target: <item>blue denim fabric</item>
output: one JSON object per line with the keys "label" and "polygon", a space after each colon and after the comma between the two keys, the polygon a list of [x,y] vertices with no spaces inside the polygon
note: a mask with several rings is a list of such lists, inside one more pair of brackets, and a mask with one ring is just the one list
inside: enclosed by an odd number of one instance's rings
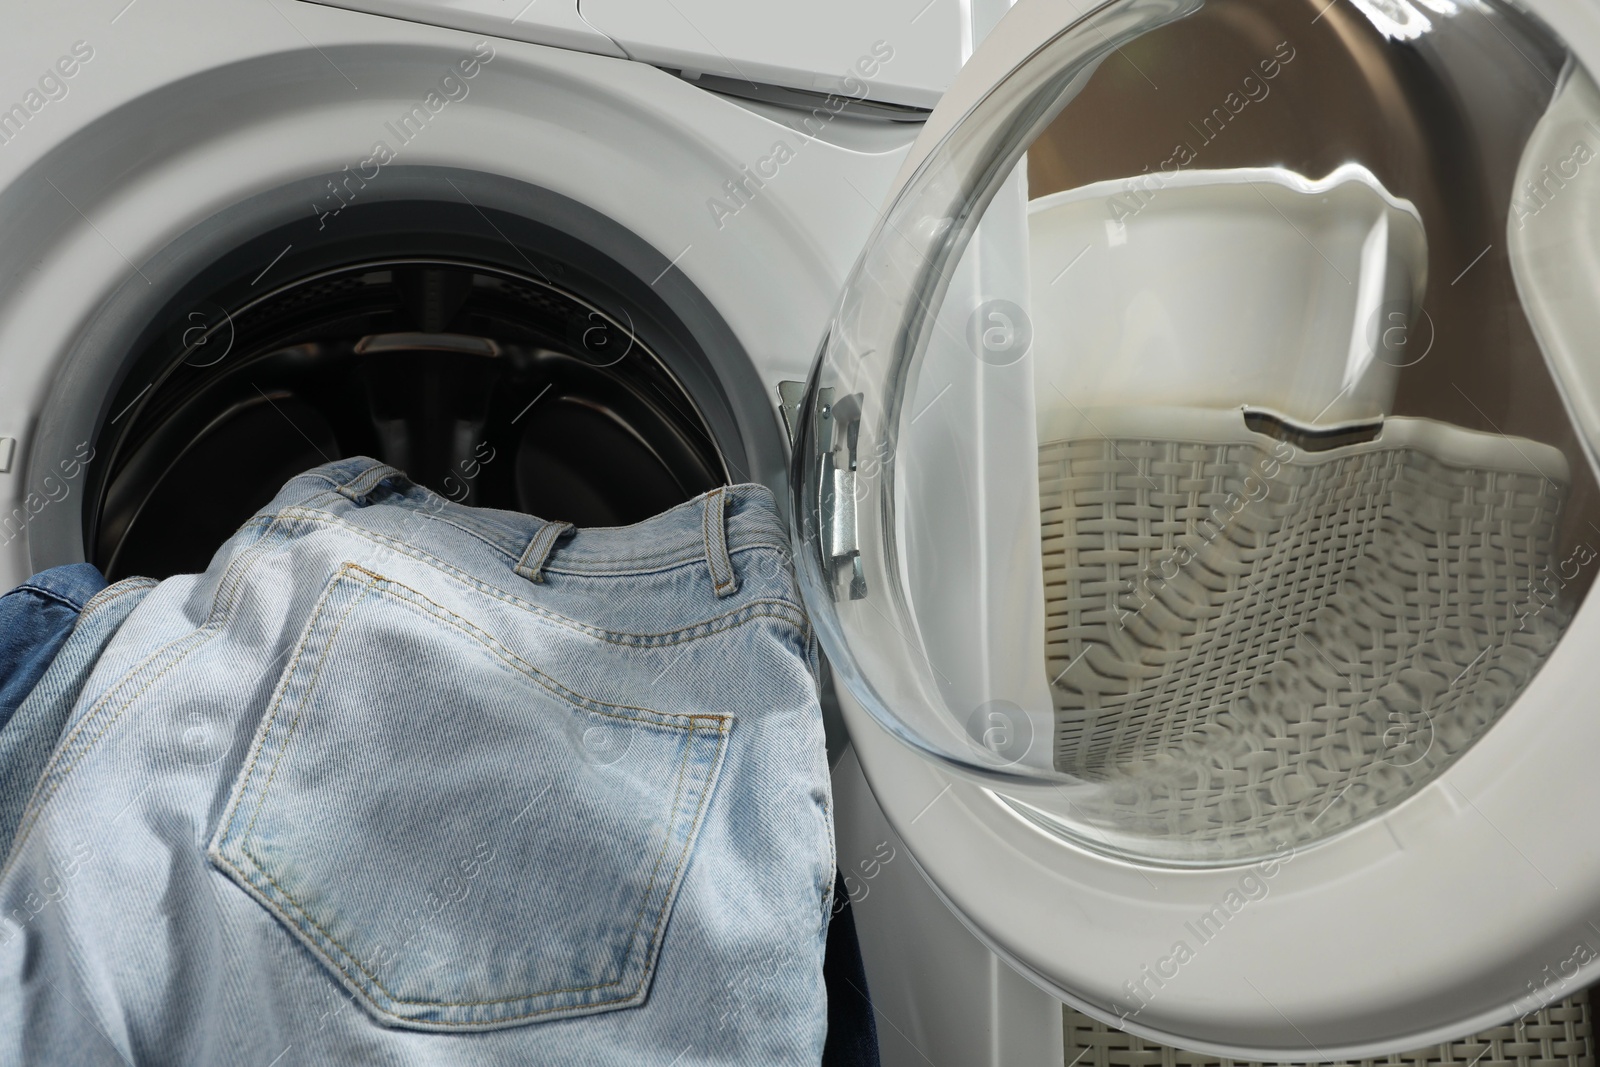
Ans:
{"label": "blue denim fabric", "polygon": [[56,567],[39,573],[0,598],[0,729],[6,723],[40,678],[72,630],[85,603],[107,585],[97,568],[86,563]]}
{"label": "blue denim fabric", "polygon": [[816,1064],[827,1022],[821,965],[834,879],[829,785],[811,638],[787,562],[785,532],[764,488],[726,487],[631,528],[583,529],[449,503],[369,459],[335,462],[295,479],[219,552],[205,574],[174,577],[147,592],[99,653],[25,810],[0,879],[0,1062],[206,1064],[240,1059],[294,1063]]}
{"label": "blue denim fabric", "polygon": [[837,876],[834,893],[836,901],[828,933],[824,974],[828,998],[828,1030],[820,1067],[880,1067],[877,1028],[850,900],[843,873]]}
{"label": "blue denim fabric", "polygon": [[9,849],[27,801],[102,650],[146,592],[157,584],[149,579],[132,578],[103,589],[83,604],[81,613],[74,615],[73,626],[44,672],[0,732],[0,853]]}

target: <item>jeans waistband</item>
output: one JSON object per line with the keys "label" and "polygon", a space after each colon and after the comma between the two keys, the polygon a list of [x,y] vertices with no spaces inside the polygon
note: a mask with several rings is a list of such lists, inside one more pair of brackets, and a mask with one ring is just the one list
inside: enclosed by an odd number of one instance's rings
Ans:
{"label": "jeans waistband", "polygon": [[722,486],[650,518],[629,526],[574,528],[570,523],[547,520],[526,514],[460,505],[412,482],[402,471],[365,456],[330,462],[308,473],[360,508],[380,501],[414,509],[467,529],[510,557],[518,574],[537,583],[547,574],[591,575],[641,573],[705,560],[709,580],[719,598],[738,592],[740,582],[732,557],[743,551],[761,547],[788,553],[790,540],[769,489],[757,484]]}

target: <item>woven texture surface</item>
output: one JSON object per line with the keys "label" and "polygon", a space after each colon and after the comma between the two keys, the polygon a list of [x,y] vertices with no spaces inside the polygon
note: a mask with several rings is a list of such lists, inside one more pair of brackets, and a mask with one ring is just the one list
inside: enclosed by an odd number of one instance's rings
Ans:
{"label": "woven texture surface", "polygon": [[[1388,1065],[1399,1067],[1594,1067],[1591,1026],[1585,994],[1579,994],[1517,1020],[1458,1041],[1375,1059],[1339,1062],[1364,1066]],[[1065,1064],[1080,1067],[1255,1067],[1250,1061],[1237,1061],[1189,1052],[1153,1043],[1106,1026],[1067,1006],[1064,1010]]]}
{"label": "woven texture surface", "polygon": [[1048,443],[1039,450],[1048,659],[1057,722],[1054,759],[1059,770],[1112,785],[1091,817],[1140,835],[1200,842],[1212,857],[1244,855],[1326,835],[1411,794],[1481,736],[1531,679],[1567,624],[1561,603],[1532,589],[1552,561],[1564,486],[1534,474],[1448,465],[1415,448],[1348,448],[1309,457],[1288,445],[1090,439]]}

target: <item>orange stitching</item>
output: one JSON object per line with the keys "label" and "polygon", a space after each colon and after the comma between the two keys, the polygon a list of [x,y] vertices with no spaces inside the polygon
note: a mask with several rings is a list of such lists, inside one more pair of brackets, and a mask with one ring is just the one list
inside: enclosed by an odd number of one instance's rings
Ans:
{"label": "orange stitching", "polygon": [[132,592],[152,589],[159,584],[156,580],[139,577],[131,577],[108,586],[89,599],[81,609],[75,626],[82,622],[84,618],[99,610],[104,606]]}
{"label": "orange stitching", "polygon": [[[716,758],[712,768],[707,771],[706,783],[702,790],[694,819],[690,826],[686,842],[693,841],[698,831],[709,798],[714,789],[711,783],[717,772],[726,749],[727,733],[726,729],[718,729],[718,734]],[[659,947],[659,940],[668,909],[664,903],[651,936],[651,944]],[[685,865],[690,850],[686,847],[680,854],[678,864],[673,873],[673,881],[677,881]]]}
{"label": "orange stitching", "polygon": [[288,689],[290,681],[309,642],[311,633],[339,582],[345,568],[341,567],[319,597],[312,610],[310,618],[297,642],[293,659],[281,676],[281,687],[275,686],[277,692],[253,742],[249,764],[240,780],[237,795],[231,798],[227,813],[227,821],[222,830],[222,836],[226,837],[232,828],[239,805],[243,803],[245,790],[244,785],[252,775],[260,755],[265,746],[267,734]]}
{"label": "orange stitching", "polygon": [[[652,870],[644,892],[644,900],[630,929],[628,959],[632,957],[635,938],[653,892],[662,861],[667,851],[667,843],[671,840],[672,831],[677,822],[685,775],[694,743],[694,731],[692,723],[683,740],[684,754],[679,766],[674,796],[670,808],[672,816],[664,832],[663,847],[659,849],[652,866]],[[708,769],[702,784],[702,790],[708,789],[712,769]],[[671,902],[665,895],[660,908],[665,911]],[[685,836],[684,851],[688,849],[693,836]],[[655,935],[652,931],[652,943]]]}
{"label": "orange stitching", "polygon": [[713,504],[720,496],[720,489],[713,489],[706,495],[702,508],[702,534],[706,565],[715,589],[721,589],[717,577],[717,568],[712,558],[714,552],[710,532],[710,520]]}
{"label": "orange stitching", "polygon": [[[413,1019],[382,1008],[367,993],[358,992],[373,1011],[388,1018],[407,1023],[424,1023],[430,1027],[481,1027],[500,1024],[557,1012],[591,1008],[625,1002],[633,998],[643,986],[642,982],[626,995],[603,1001],[594,1001],[581,1004],[558,1006],[510,1016],[500,1016],[486,1021],[460,1022]],[[235,872],[263,906],[291,925],[294,919],[284,913],[284,909],[273,901],[249,880],[249,876],[219,852],[211,852],[213,858]],[[320,945],[311,945],[310,950],[358,987],[364,984],[352,975]]]}
{"label": "orange stitching", "polygon": [[[186,649],[179,654],[109,716],[100,731],[87,741],[83,749],[72,762],[60,770],[59,775],[52,778],[53,767],[48,766],[29,801],[24,823],[19,830],[13,850],[14,855],[29,834],[42,811],[43,806],[59,789],[64,780],[88,755],[128,708],[153,685],[187,656],[192,649]],[[109,691],[83,719],[73,731],[73,738],[96,717],[112,695]],[[183,642],[197,637],[196,631],[154,653],[138,666]],[[140,668],[136,667],[115,689],[119,690],[131,683]],[[52,763],[59,761],[66,752],[70,739],[59,747]]]}
{"label": "orange stitching", "polygon": [[[389,991],[379,978],[365,967],[354,953],[320,924],[297,898],[275,880],[264,866],[264,861],[246,846],[249,830],[240,838],[239,849],[252,860],[258,874],[268,882],[286,899],[293,904],[301,917],[341,951],[360,972],[393,1003],[437,1007],[469,1007],[508,1003],[569,992],[584,992],[618,985],[623,979],[619,978],[611,982],[588,986],[548,990],[492,1000],[461,1002],[411,1000],[397,997]],[[680,762],[677,787],[670,809],[673,816],[666,829],[662,845],[658,852],[650,880],[645,888],[644,898],[630,933],[631,942],[640,920],[649,906],[654,890],[656,873],[672,839],[672,829],[676,825],[686,768],[692,754],[693,729],[684,742],[684,754]],[[702,782],[702,792],[694,824],[698,825],[698,812],[703,809],[714,767],[709,768]],[[680,862],[674,873],[682,867],[683,855],[688,852],[693,838],[692,828],[680,848]],[[227,865],[249,881],[249,875],[229,861]],[[652,942],[660,930],[660,917],[652,932]],[[712,763],[720,762],[720,750],[726,742],[720,739],[715,742],[719,750],[719,758]],[[659,908],[664,912],[671,901],[664,898]],[[726,730],[719,729],[715,732],[722,738],[726,738]],[[265,799],[265,786],[258,810]],[[343,967],[339,966],[340,971],[351,977]]]}
{"label": "orange stitching", "polygon": [[[298,704],[283,741],[279,747],[264,784],[249,826],[243,831],[240,848],[252,833],[269,790],[310,697],[315,688],[322,669],[340,633],[365,595],[379,579],[373,574],[371,580],[359,588],[334,630],[323,645],[313,674]],[[289,690],[294,674],[293,665],[285,679],[271,717],[259,729],[265,747],[267,737],[283,697]],[[344,573],[351,567],[347,563],[328,586],[330,590],[344,580]],[[307,640],[320,617],[319,612],[306,629]],[[300,657],[297,653],[294,666],[298,665]],[[229,826],[230,831],[234,817],[230,817]],[[256,761],[252,759],[252,773]]]}
{"label": "orange stitching", "polygon": [[[511,667],[565,702],[594,713],[633,722],[643,722],[681,730],[687,728],[671,722],[659,722],[658,719],[709,718],[726,722],[729,716],[699,714],[688,716],[661,712],[644,707],[616,704],[591,698],[570,689],[510,651],[489,633],[470,621],[431,600],[423,594],[401,583],[366,570],[356,564],[346,564],[348,568],[372,575],[384,587],[382,591],[436,619],[461,630]],[[599,708],[640,712],[651,718],[612,714]]]}
{"label": "orange stitching", "polygon": [[[279,519],[275,516],[264,525],[257,540],[240,551],[222,575],[205,623],[185,636],[172,641],[153,652],[131,668],[98,699],[66,738],[61,741],[30,796],[9,856],[16,857],[47,802],[61,787],[72,771],[78,767],[132,703],[165,674],[195,649],[190,648],[178,652],[170,663],[112,714],[101,732],[88,741],[72,762],[55,773],[73,741],[93,719],[148,666],[191,640],[197,648],[216,635],[228,617],[223,602],[229,603],[246,575],[274,544],[269,538]],[[8,873],[12,864],[8,862],[0,877]],[[255,523],[247,523],[243,530]]]}
{"label": "orange stitching", "polygon": [[[266,781],[262,786],[250,824],[240,834],[238,849],[251,859],[258,874],[295,907],[300,917],[343,953],[355,967],[392,1002],[400,1004],[415,1004],[433,1007],[470,1007],[527,1000],[536,997],[606,988],[619,984],[623,979],[591,986],[541,991],[497,1000],[464,1002],[420,1001],[396,997],[374,974],[361,964],[358,957],[320,924],[297,898],[277,882],[266,869],[263,860],[249,849],[248,845],[278,768],[287,751],[289,741],[298,725],[305,705],[315,688],[316,680],[338,635],[366,592],[376,588],[445,624],[458,629],[487,648],[499,658],[524,662],[504,648],[488,634],[467,620],[430,600],[417,591],[353,563],[346,563],[341,567],[316,608],[305,632],[309,636],[334,590],[350,571],[358,571],[369,577],[334,631],[322,646],[317,666],[283,741],[279,746]],[[630,943],[634,940],[639,924],[650,904],[662,858],[666,855],[677,821],[686,769],[693,750],[695,722],[715,723],[717,756],[701,782],[702,793],[696,816],[681,848],[678,866],[674,868],[674,880],[681,869],[707,796],[713,771],[720,760],[726,737],[729,717],[702,713],[686,716],[691,724],[687,727],[629,716],[607,715],[614,718],[688,731],[684,741],[684,754],[680,762],[676,791],[669,809],[673,816],[665,829],[662,846],[658,851],[639,911],[630,932]],[[238,809],[242,803],[259,756],[266,746],[271,727],[288,687],[287,679],[292,677],[310,641],[303,640],[285,676],[286,681],[267,719],[258,730],[260,741],[248,767],[240,780],[239,792],[213,854],[224,860],[230,868],[248,881],[250,876],[220,855],[223,847],[221,842],[231,836]],[[571,691],[545,676],[530,665],[523,664],[538,677],[529,678],[570,704],[575,704],[575,700],[610,707],[644,712],[652,716],[667,717],[667,713],[629,706],[604,704]],[[665,897],[660,906],[661,913],[651,935],[652,944],[659,935],[661,923],[671,901]],[[442,618],[405,596],[384,587],[393,587],[405,592],[451,618]],[[329,961],[352,981],[357,981],[342,964]],[[594,710],[577,703],[579,710]],[[544,1011],[568,1010],[563,1007]],[[516,670],[516,663],[507,663]],[[439,1024],[444,1025],[472,1025],[468,1024]]]}
{"label": "orange stitching", "polygon": [[[282,512],[299,521],[334,526],[375,543],[384,544],[396,551],[419,561],[467,586],[559,625],[613,643],[633,647],[643,647],[637,641],[678,638],[693,640],[695,631],[735,617],[757,605],[773,605],[788,609],[789,615],[769,614],[762,616],[788,622],[803,633],[808,631],[809,622],[803,609],[789,601],[777,598],[754,600],[740,608],[692,625],[669,631],[640,634],[623,631],[611,631],[572,620],[492,586],[432,555],[405,543],[348,522],[337,516],[295,507]],[[699,563],[703,557],[698,556],[675,562],[674,567]],[[582,572],[566,571],[551,565],[548,572],[582,576]],[[782,546],[766,545],[776,551],[783,552]]]}

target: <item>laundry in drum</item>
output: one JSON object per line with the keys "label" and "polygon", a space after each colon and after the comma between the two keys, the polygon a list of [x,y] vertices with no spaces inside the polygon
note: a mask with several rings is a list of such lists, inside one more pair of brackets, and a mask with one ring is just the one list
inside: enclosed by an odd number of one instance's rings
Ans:
{"label": "laundry in drum", "polygon": [[1592,1067],[1591,991],[1600,988],[1600,866],[1587,833],[1600,803],[1593,673],[1600,550],[1600,7],[1572,0],[852,0],[741,4],[721,0],[125,0],[32,6],[1,39],[0,200],[0,818],[0,1064],[551,1064],[563,1067],[1053,1065],[1313,1063]]}
{"label": "laundry in drum", "polygon": [[686,1039],[754,1063],[815,1063],[829,1029],[822,960],[835,877],[818,680],[775,501],[763,485],[717,486],[633,525],[592,527],[455,503],[374,458],[329,461],[293,478],[196,573],[104,583],[90,564],[47,572],[1,601],[8,672],[33,682],[0,731],[0,830],[8,855],[0,885],[0,1015],[33,1020],[0,1035],[5,1062],[58,1062],[93,1037],[92,1017],[119,1019],[149,1062],[191,1062],[190,1045],[312,1046],[314,1062],[347,1062],[380,1045],[393,1060],[427,1064],[450,1034],[492,1062],[629,1062],[633,1050]]}

